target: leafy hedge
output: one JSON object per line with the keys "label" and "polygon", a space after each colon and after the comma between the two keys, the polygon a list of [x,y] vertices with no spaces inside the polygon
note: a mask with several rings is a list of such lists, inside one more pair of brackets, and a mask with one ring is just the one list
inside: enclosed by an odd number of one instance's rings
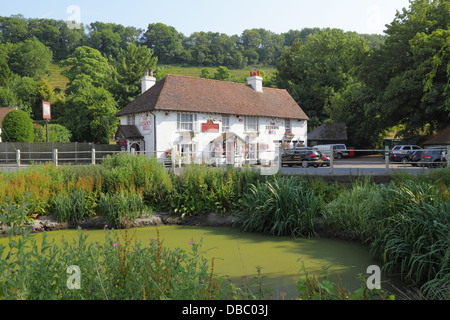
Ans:
{"label": "leafy hedge", "polygon": [[[40,216],[54,214],[59,220],[77,223],[90,216],[103,215],[111,226],[124,226],[130,221],[155,210],[165,211],[182,216],[212,212],[223,213],[234,213],[242,218],[242,230],[250,232],[262,232],[280,236],[316,236],[319,229],[348,235],[368,244],[374,257],[383,261],[385,271],[398,273],[407,281],[417,283],[427,297],[450,299],[449,282],[450,201],[449,184],[450,170],[446,169],[430,171],[429,175],[397,176],[389,185],[376,185],[369,179],[359,179],[347,186],[329,184],[316,177],[261,176],[253,170],[229,168],[218,169],[206,166],[189,166],[179,175],[171,174],[154,159],[148,159],[143,156],[123,153],[108,158],[99,166],[66,166],[56,167],[49,165],[34,167],[24,171],[0,174],[0,199],[5,199],[0,205],[0,224],[12,226]],[[27,210],[20,210],[26,204]]]}

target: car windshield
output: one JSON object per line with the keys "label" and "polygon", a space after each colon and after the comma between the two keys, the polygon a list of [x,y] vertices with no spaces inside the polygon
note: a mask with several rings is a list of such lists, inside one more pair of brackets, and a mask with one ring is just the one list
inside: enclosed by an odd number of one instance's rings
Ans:
{"label": "car windshield", "polygon": [[392,149],[394,150],[398,150],[402,147],[400,146],[396,146]]}

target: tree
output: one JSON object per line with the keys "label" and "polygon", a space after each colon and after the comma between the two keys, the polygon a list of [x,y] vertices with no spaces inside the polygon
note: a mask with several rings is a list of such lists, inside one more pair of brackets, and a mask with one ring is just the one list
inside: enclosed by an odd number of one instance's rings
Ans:
{"label": "tree", "polygon": [[28,25],[25,19],[22,15],[12,15],[9,17],[0,17],[0,40],[4,42],[17,43],[21,42],[29,38],[29,34],[28,29]]}
{"label": "tree", "polygon": [[69,68],[61,73],[69,79],[69,84],[66,93],[70,94],[71,93],[79,90],[78,86],[82,87],[84,82],[89,82],[98,87],[105,85],[106,80],[111,76],[111,68],[106,58],[102,56],[98,50],[85,46],[77,48],[74,53],[70,55],[67,59],[60,63],[64,66],[68,66]]}
{"label": "tree", "polygon": [[4,118],[2,124],[2,141],[9,142],[33,142],[34,138],[33,124],[31,119],[27,113],[21,110],[11,110]]}
{"label": "tree", "polygon": [[410,2],[410,7],[397,13],[396,17],[386,30],[388,36],[379,49],[373,50],[361,68],[360,77],[372,92],[374,98],[367,103],[370,107],[372,113],[380,119],[378,133],[392,126],[402,125],[405,129],[398,134],[407,135],[428,134],[444,126],[448,125],[449,119],[448,77],[449,73],[448,66],[449,57],[448,50],[448,21],[450,21],[450,2],[442,0],[417,0]]}
{"label": "tree", "polygon": [[224,81],[230,81],[231,77],[230,73],[228,69],[229,68],[223,67],[225,66],[221,66],[217,68],[217,72],[214,73],[214,79]]}
{"label": "tree", "polygon": [[175,27],[168,26],[162,23],[157,23],[155,24],[149,24],[147,31],[144,34],[141,40],[142,43],[152,50],[155,56],[158,57],[158,61],[164,64],[173,63],[177,63],[177,58],[181,55],[183,51],[183,47],[182,43],[185,37],[174,28]]}
{"label": "tree", "polygon": [[103,87],[97,87],[91,82],[84,80],[79,80],[76,93],[75,91],[68,97],[64,107],[65,113],[63,118],[65,126],[73,133],[72,141],[100,143],[109,143],[111,137],[117,127],[119,119],[115,115],[118,111],[116,102],[111,93]]}
{"label": "tree", "polygon": [[307,37],[304,44],[297,40],[292,47],[288,48],[279,60],[277,67],[276,79],[277,87],[286,88],[310,118],[309,128],[313,129],[329,118],[332,98],[337,93],[344,90],[355,82],[354,78],[359,65],[361,64],[368,49],[366,41],[355,33],[349,33],[336,29],[323,29]]}
{"label": "tree", "polygon": [[[72,135],[68,129],[61,125],[57,124],[49,124],[49,142],[57,142],[66,143],[70,141]],[[34,137],[35,135],[34,142],[37,143],[47,142],[46,135],[46,127],[37,124],[33,124],[34,130]]]}
{"label": "tree", "polygon": [[50,63],[51,63],[53,55],[50,49],[43,44],[38,39],[32,38],[34,39],[28,39],[23,42],[14,44],[10,50],[9,57],[9,66],[11,71],[21,76],[36,78],[43,76],[46,72]]}
{"label": "tree", "polygon": [[129,44],[125,50],[121,49],[118,54],[117,60],[111,60],[112,70],[111,81],[108,84],[109,91],[113,94],[118,104],[119,110],[138,97],[141,93],[141,79],[143,76],[146,68],[156,70],[157,58],[153,56],[152,52],[148,47],[133,44]]}

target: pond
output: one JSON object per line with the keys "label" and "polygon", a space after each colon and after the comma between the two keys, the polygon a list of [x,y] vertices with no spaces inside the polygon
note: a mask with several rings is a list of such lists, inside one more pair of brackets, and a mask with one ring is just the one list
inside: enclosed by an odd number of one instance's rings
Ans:
{"label": "pond", "polygon": [[[214,258],[215,273],[223,277],[228,278],[237,284],[241,284],[244,276],[252,284],[256,284],[257,267],[261,267],[264,288],[271,291],[274,299],[280,298],[283,293],[287,293],[286,298],[295,298],[297,280],[301,277],[301,268],[303,263],[308,273],[318,275],[327,272],[331,281],[337,281],[336,276],[338,272],[345,289],[353,291],[360,287],[362,282],[357,275],[371,276],[367,272],[367,268],[372,265],[382,265],[371,257],[368,247],[356,242],[327,238],[297,239],[289,237],[278,237],[252,233],[244,233],[237,229],[225,227],[160,226],[132,229],[131,235],[135,235],[143,244],[157,237],[157,231],[165,247],[172,249],[179,248],[189,251],[191,241],[202,244],[203,256],[210,261]],[[77,237],[77,230],[66,230],[60,231],[48,232],[48,239],[58,241],[63,237],[67,240]],[[382,274],[382,290],[395,293],[392,283],[397,287],[402,286],[398,279],[389,278]],[[104,230],[88,230],[88,240],[102,242],[105,238]],[[0,239],[0,243],[6,244],[7,239]],[[40,243],[39,234],[37,234],[37,243]],[[115,232],[124,232],[119,229]]]}

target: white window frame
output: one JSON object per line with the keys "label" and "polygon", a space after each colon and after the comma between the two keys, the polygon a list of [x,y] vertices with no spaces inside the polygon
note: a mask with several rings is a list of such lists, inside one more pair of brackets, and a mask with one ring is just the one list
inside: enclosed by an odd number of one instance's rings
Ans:
{"label": "white window frame", "polygon": [[259,132],[259,118],[256,116],[245,116],[245,132]]}
{"label": "white window frame", "polygon": [[291,120],[289,119],[285,119],[285,132],[293,133],[292,132],[292,127]]}
{"label": "white window frame", "polygon": [[196,127],[197,119],[197,115],[192,113],[178,113],[177,116],[177,130],[181,132],[190,131],[195,131]]}
{"label": "white window frame", "polygon": [[127,125],[134,125],[136,124],[135,115],[128,115],[127,118]]}
{"label": "white window frame", "polygon": [[228,116],[222,116],[222,131],[223,133],[230,132],[230,117]]}

